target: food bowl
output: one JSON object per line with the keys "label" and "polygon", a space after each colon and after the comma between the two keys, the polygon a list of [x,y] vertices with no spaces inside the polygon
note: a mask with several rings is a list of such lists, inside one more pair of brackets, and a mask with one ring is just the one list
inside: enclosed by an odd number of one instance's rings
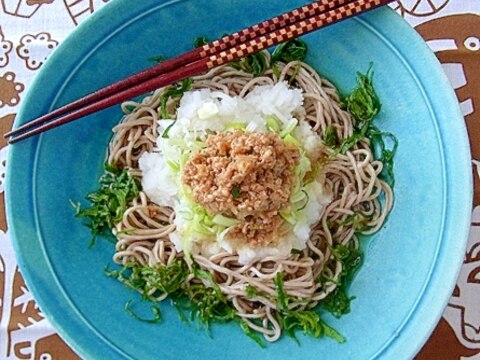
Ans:
{"label": "food bowl", "polygon": [[[366,259],[350,285],[349,293],[354,296],[350,313],[338,319],[326,314],[325,319],[347,339],[343,344],[327,338],[313,339],[299,335],[301,346],[286,337],[262,349],[232,324],[214,325],[209,334],[193,325],[183,324],[169,304],[161,305],[164,317],[162,324],[149,324],[135,320],[123,310],[128,299],[140,299],[140,295],[104,275],[103,268],[112,261],[113,243],[99,239],[94,247],[89,249],[90,233],[75,218],[69,200],[79,201],[96,188],[102,172],[112,128],[122,116],[118,105],[11,146],[8,161],[6,196],[8,221],[20,267],[28,285],[43,312],[64,338],[82,358],[119,359],[185,358],[236,359],[330,358],[335,359],[404,359],[413,357],[427,339],[439,319],[451,293],[464,255],[471,209],[472,183],[466,130],[454,93],[439,64],[420,37],[396,14],[388,8],[382,8],[305,36],[309,49],[307,61],[345,93],[354,86],[356,71],[365,71],[373,61],[375,86],[383,105],[375,123],[380,129],[394,133],[400,142],[395,161],[395,203],[386,223],[378,233],[362,241]],[[97,12],[80,26],[62,43],[40,71],[23,102],[15,126],[119,79],[152,65],[148,59],[156,55],[171,57],[191,49],[195,36],[218,37],[302,5],[302,1],[237,1],[211,0],[141,1],[116,0]]]}

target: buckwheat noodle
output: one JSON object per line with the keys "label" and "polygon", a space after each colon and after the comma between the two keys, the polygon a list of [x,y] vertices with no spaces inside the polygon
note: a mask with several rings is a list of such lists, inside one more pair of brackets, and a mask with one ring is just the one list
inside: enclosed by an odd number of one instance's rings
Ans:
{"label": "buckwheat noodle", "polygon": [[[247,297],[245,288],[248,283],[264,294],[273,295],[277,293],[274,281],[277,272],[285,272],[284,292],[296,299],[290,306],[294,309],[312,308],[336,288],[336,282],[342,271],[342,263],[333,259],[330,245],[341,244],[359,247],[354,225],[346,219],[354,214],[362,214],[367,220],[366,225],[368,229],[362,234],[372,234],[381,227],[392,206],[393,196],[390,186],[378,177],[382,169],[382,162],[374,160],[368,140],[364,139],[344,154],[332,156],[333,150],[327,147],[323,148],[320,158],[328,159],[324,164],[325,185],[333,194],[333,201],[325,207],[312,231],[306,247],[301,254],[293,254],[287,258],[268,257],[248,265],[240,265],[237,261],[238,257],[225,252],[207,258],[199,255],[191,255],[197,265],[210,272],[222,291],[232,302],[238,313],[252,329],[261,332],[267,341],[275,341],[281,336],[281,328],[275,317],[276,303],[264,296]],[[244,96],[256,86],[291,80],[292,86],[303,89],[304,106],[296,117],[311,124],[312,128],[322,137],[328,125],[333,127],[342,141],[354,132],[354,118],[340,107],[340,98],[334,85],[318,75],[316,71],[305,63],[293,62],[277,65],[281,72],[278,77],[271,69],[259,77],[225,66],[214,69],[203,75],[193,78],[193,89],[209,88],[232,95]],[[152,203],[143,192],[131,203],[122,220],[114,230],[118,240],[113,258],[116,263],[124,265],[132,260],[152,267],[160,263],[168,265],[183,254],[176,251],[168,236],[176,228],[173,224],[175,214],[172,209]],[[142,178],[137,161],[144,152],[154,150],[157,134],[159,99],[165,89],[159,89],[140,103],[130,101],[123,104],[122,109],[126,114],[122,122],[113,129],[114,135],[109,148],[109,162],[129,169],[134,176]],[[174,118],[174,110],[179,100],[170,100],[166,106]],[[314,281],[322,273],[332,280],[321,283]],[[190,276],[187,281],[203,281]],[[292,81],[292,74],[297,74]]]}

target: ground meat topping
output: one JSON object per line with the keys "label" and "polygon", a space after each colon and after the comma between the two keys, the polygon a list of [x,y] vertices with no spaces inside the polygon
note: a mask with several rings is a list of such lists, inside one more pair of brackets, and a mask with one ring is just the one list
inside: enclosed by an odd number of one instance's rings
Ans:
{"label": "ground meat topping", "polygon": [[183,182],[192,189],[194,200],[205,208],[210,215],[221,214],[239,219],[242,223],[228,233],[230,239],[244,242],[253,247],[270,245],[275,244],[277,229],[282,222],[278,212],[287,206],[295,183],[294,168],[299,164],[300,156],[299,150],[292,145],[285,143],[276,133],[248,133],[239,130],[207,136],[206,148],[195,153],[185,165],[183,175]]}

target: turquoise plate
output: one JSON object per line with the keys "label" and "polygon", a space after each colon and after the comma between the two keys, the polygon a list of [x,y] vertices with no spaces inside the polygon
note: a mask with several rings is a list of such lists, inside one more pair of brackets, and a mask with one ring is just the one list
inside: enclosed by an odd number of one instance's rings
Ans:
{"label": "turquoise plate", "polygon": [[[376,125],[397,135],[400,144],[395,162],[395,206],[384,228],[365,243],[366,261],[351,284],[350,293],[355,296],[351,313],[339,319],[326,315],[326,319],[347,338],[347,343],[339,344],[330,339],[312,339],[300,335],[301,347],[288,337],[262,350],[233,324],[215,325],[211,336],[194,325],[184,325],[167,302],[163,306],[164,322],[159,326],[133,320],[123,309],[126,301],[140,296],[103,274],[104,265],[111,263],[113,244],[99,240],[93,249],[88,249],[90,234],[75,218],[68,199],[80,200],[97,186],[112,129],[122,114],[117,106],[12,146],[8,161],[7,206],[9,225],[21,270],[41,309],[70,345],[85,359],[276,359],[406,359],[413,356],[426,340],[439,319],[453,288],[464,253],[471,209],[472,183],[466,130],[455,96],[438,62],[418,35],[394,11],[384,8],[341,23],[305,37],[310,47],[308,61],[346,92],[353,87],[357,70],[365,71],[372,60],[375,65],[375,85],[384,104]],[[211,0],[139,1],[115,0],[96,13],[76,30],[55,52],[43,67],[25,99],[15,126],[125,76],[151,65],[148,58],[154,55],[174,56],[191,48],[194,37],[204,35],[214,38],[301,5],[306,0],[258,1]]]}

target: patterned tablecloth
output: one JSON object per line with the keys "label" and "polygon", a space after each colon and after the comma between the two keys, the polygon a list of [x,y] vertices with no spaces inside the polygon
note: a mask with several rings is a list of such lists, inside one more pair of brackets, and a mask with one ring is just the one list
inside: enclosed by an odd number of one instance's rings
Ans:
{"label": "patterned tablecloth", "polygon": [[[480,100],[480,0],[402,0],[392,5],[421,35],[435,52],[457,93],[469,132],[472,149],[472,168],[475,180],[475,193],[470,236],[462,270],[449,303],[435,331],[416,359],[422,360],[461,359],[480,359],[480,180]],[[96,10],[104,5],[109,0],[0,0],[0,135],[10,129],[22,100],[33,78],[51,53],[75,27]],[[4,193],[5,164],[8,148],[4,139],[0,136],[0,359],[36,359],[41,360],[58,359],[65,360],[78,358],[62,340],[44,316],[27,288],[17,267],[4,214]]]}

